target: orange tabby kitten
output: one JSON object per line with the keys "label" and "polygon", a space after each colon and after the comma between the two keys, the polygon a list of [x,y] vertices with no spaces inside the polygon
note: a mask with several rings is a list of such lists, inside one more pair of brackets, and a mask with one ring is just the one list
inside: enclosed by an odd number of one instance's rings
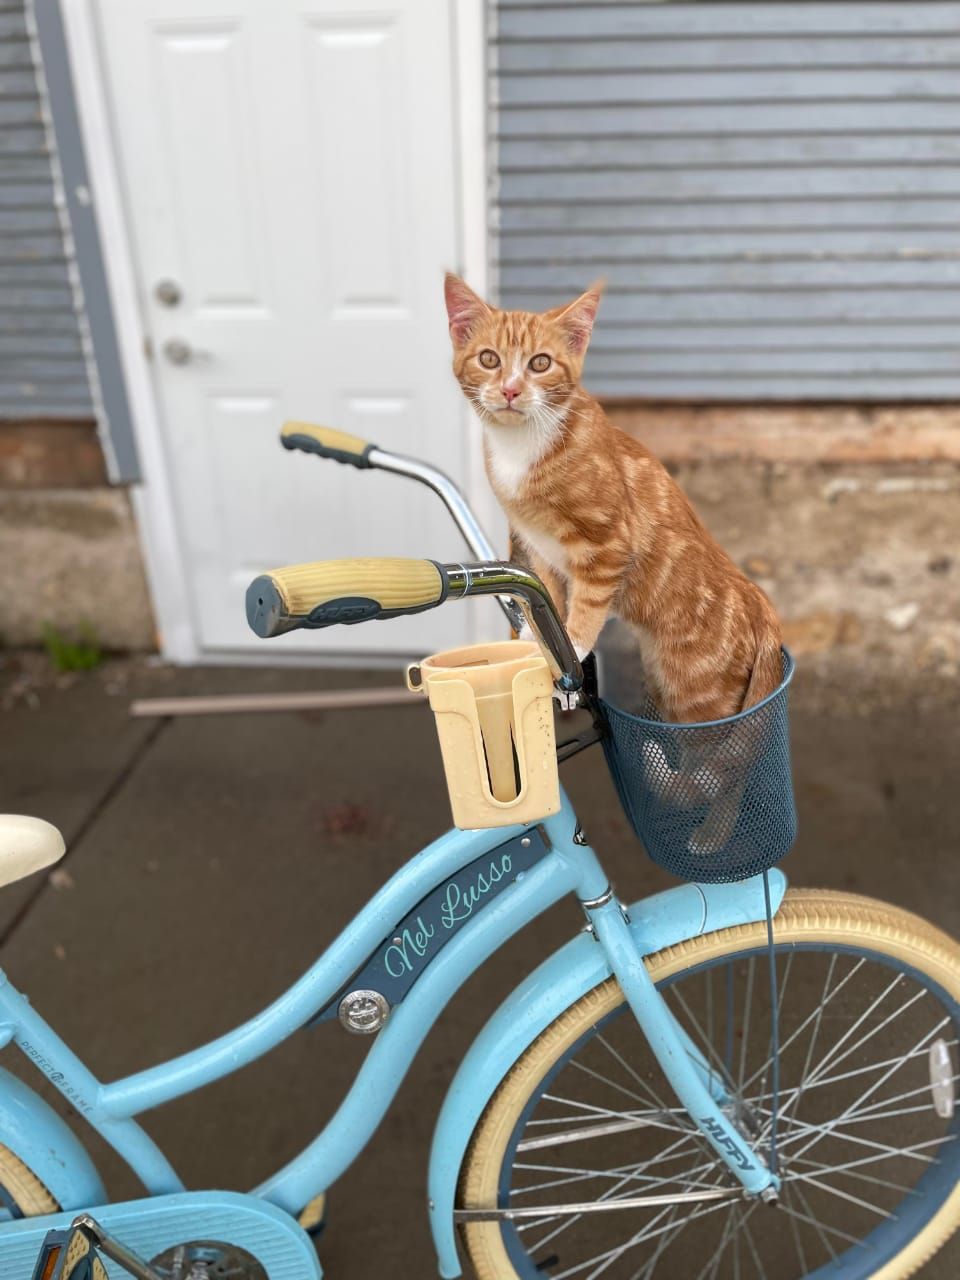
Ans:
{"label": "orange tabby kitten", "polygon": [[581,370],[601,295],[595,286],[568,305],[541,314],[502,311],[488,305],[455,275],[446,276],[445,287],[456,378],[483,423],[487,475],[515,533],[529,551],[532,565],[550,591],[581,658],[595,646],[604,621],[612,613],[634,627],[639,637],[645,673],[653,685],[663,719],[679,723],[717,720],[750,707],[775,690],[781,681],[781,633],[775,610],[761,589],[748,580],[702,524],[685,495],[656,458],[607,419],[599,403],[580,386]]}

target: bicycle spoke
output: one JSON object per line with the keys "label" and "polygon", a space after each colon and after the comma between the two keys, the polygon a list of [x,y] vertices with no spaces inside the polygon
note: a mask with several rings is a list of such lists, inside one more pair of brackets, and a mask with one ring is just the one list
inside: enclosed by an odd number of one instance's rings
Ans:
{"label": "bicycle spoke", "polygon": [[[882,1099],[861,1110],[858,1114],[864,1115],[897,1102],[905,1101],[910,1098],[922,1095],[930,1096],[932,1086],[928,1082],[922,1085],[889,1098]],[[950,1083],[955,1083],[960,1079],[960,1075],[950,1076]],[[929,1106],[924,1106],[919,1110],[929,1110]],[[885,1119],[889,1113],[884,1113]]]}
{"label": "bicycle spoke", "polygon": [[570,1065],[580,1071],[620,1092],[643,1105],[646,1100],[620,1083],[612,1080],[600,1072],[573,1058]]}
{"label": "bicycle spoke", "polygon": [[[528,1194],[551,1187],[596,1179],[625,1177],[630,1181],[638,1181],[668,1184],[679,1193],[683,1190],[706,1188],[709,1184],[690,1176],[665,1179],[643,1172],[647,1167],[659,1165],[660,1161],[655,1157],[648,1161],[606,1170],[582,1169],[557,1166],[516,1163],[514,1168],[523,1171],[556,1173],[570,1176],[512,1190],[511,1197]],[[712,1163],[694,1167],[690,1174],[713,1168]]]}
{"label": "bicycle spoke", "polygon": [[[788,1091],[791,1095],[780,1109],[780,1116],[785,1115],[792,1108],[796,1108],[803,1093],[816,1085],[819,1072],[830,1062],[834,1067],[847,1058],[925,994],[923,991],[918,992],[902,1006],[853,1045],[848,1047],[838,1059],[834,1057],[837,1051],[858,1028],[873,1010],[880,1004],[899,982],[903,975],[898,975],[897,979],[876,999],[870,1007],[827,1053],[809,1076],[802,1078],[800,1083],[795,1089]],[[898,1065],[904,1060],[900,1058]]]}
{"label": "bicycle spoke", "polygon": [[[565,1217],[556,1228],[534,1246],[531,1252],[537,1252],[544,1247],[547,1243],[551,1242],[565,1230],[579,1222],[582,1215],[578,1214]],[[627,1182],[629,1178],[625,1176],[599,1196],[598,1200],[605,1200],[614,1196]],[[549,1218],[536,1220],[541,1226],[553,1220],[552,1214]],[[525,1228],[523,1224],[518,1224],[518,1230],[523,1231]]]}
{"label": "bicycle spoke", "polygon": [[[924,1037],[908,1054],[892,1060],[890,1069],[864,1093],[858,1101],[869,1096],[907,1062],[913,1058],[918,1050],[922,1052],[922,1048],[930,1038],[948,1022],[950,1018],[944,1018],[935,1028]],[[794,1111],[801,1095],[811,1085],[802,1083],[796,1089],[786,1091],[787,1099],[783,1104],[779,1114],[784,1119]],[[882,1029],[889,1022],[924,993],[921,992],[862,1039],[859,1044],[848,1049],[836,1062],[840,1061]],[[764,1137],[770,1126],[768,1124],[761,1135]]]}
{"label": "bicycle spoke", "polygon": [[[816,1020],[808,1046],[806,1057],[800,1075],[800,1086],[794,1102],[794,1113],[798,1109],[800,1100],[804,1091],[808,1086],[810,1071],[810,1065],[822,1025],[823,1013],[827,1002],[824,998],[816,1012]],[[830,966],[825,980],[823,996],[826,997],[831,986],[838,957],[835,953],[831,958]],[[778,1119],[784,1118],[784,1109],[786,1105],[781,1094],[779,1105]],[[765,1089],[767,1074],[765,1069],[762,1087]],[[772,1128],[772,1114],[770,1124]]]}
{"label": "bicycle spoke", "polygon": [[[919,1049],[861,1067],[851,1069],[835,1076],[820,1077],[814,1082],[807,1084],[806,1089],[820,1088],[837,1083],[898,1063],[903,1063],[927,1056],[928,1050]],[[773,1097],[771,1093],[750,1094],[750,1100],[753,1105]],[[945,1042],[949,1048],[956,1048],[960,1042],[953,1040]],[[796,1089],[788,1091],[794,1094]]]}
{"label": "bicycle spoke", "polygon": [[[803,1032],[810,1023],[822,1017],[824,1010],[863,966],[866,962],[861,958],[827,998],[825,992],[820,1005],[810,1013],[804,1021],[781,1045],[781,1057],[792,1044]],[[746,1080],[743,1086],[744,1090],[748,1089],[762,1074],[764,1067],[768,1064],[764,1064]]]}
{"label": "bicycle spoke", "polygon": [[[797,1255],[801,1268],[801,1274],[805,1276],[809,1270],[797,1223],[795,1218],[791,1216],[789,1220],[791,1231],[797,1251]],[[786,1194],[786,1188],[783,1193]]]}
{"label": "bicycle spoke", "polygon": [[[740,1230],[733,1237],[733,1280],[740,1280]],[[733,1212],[738,1213],[741,1211],[737,1208]]]}
{"label": "bicycle spoke", "polygon": [[[778,1004],[778,1009],[784,1009],[787,986],[796,952],[789,952],[777,998]],[[773,1023],[771,1018],[771,1028],[761,1082],[761,1092],[765,1091],[769,1070],[772,1065],[773,1047]]]}
{"label": "bicycle spoke", "polygon": [[928,994],[924,989],[919,990],[897,1009],[853,1044],[847,1047],[839,1057],[835,1057],[836,1052],[859,1028],[886,997],[903,979],[902,973],[890,985],[856,1021],[834,1046],[812,1073],[810,1079],[815,1080],[828,1064],[833,1068],[862,1048],[867,1042],[881,1032],[894,1020]]}
{"label": "bicycle spoke", "polygon": [[[660,1238],[653,1254],[641,1270],[634,1273],[630,1280],[651,1280],[657,1263],[663,1253],[672,1241],[683,1229],[682,1224],[673,1233],[665,1232]],[[668,1221],[668,1226],[673,1225],[679,1206],[675,1206],[671,1209]]]}
{"label": "bicycle spoke", "polygon": [[[558,1226],[532,1248],[532,1252],[537,1252],[567,1229],[580,1220],[581,1214],[564,1218]],[[683,1155],[678,1149],[683,1147],[687,1141],[687,1136],[675,1141],[655,1158],[657,1164],[661,1165],[678,1154]],[[612,1197],[627,1183],[628,1179],[624,1177],[597,1198],[602,1200]],[[544,1219],[536,1219],[537,1224],[543,1226],[554,1219],[550,1216]],[[522,1232],[527,1227],[523,1224],[519,1224],[517,1229]],[[653,1161],[648,1161],[646,1166],[641,1167],[646,1167]]]}
{"label": "bicycle spoke", "polygon": [[[844,1120],[847,1115],[851,1112],[863,1101],[870,1096],[889,1078],[899,1069],[900,1063],[886,1071],[883,1076],[859,1096],[856,1100],[847,1110],[834,1120],[821,1127],[820,1135],[795,1154],[802,1155],[814,1145],[836,1129]],[[926,1033],[914,1047],[917,1048],[930,1041],[949,1020],[946,1016],[936,1027]]]}
{"label": "bicycle spoke", "polygon": [[[819,1077],[814,1087],[819,1087],[840,1082],[864,1073],[891,1065],[896,1062],[903,1063],[921,1057],[927,1057],[928,1049],[921,1048],[859,1068],[855,1068],[836,1076]],[[949,1047],[956,1048],[960,1042],[954,1039],[946,1042]]]}
{"label": "bicycle spoke", "polygon": [[[677,1126],[666,1124],[641,1116],[627,1116],[621,1121],[612,1121],[606,1124],[586,1126],[575,1130],[552,1134],[546,1137],[523,1140],[517,1147],[518,1152],[552,1147],[615,1134],[641,1128],[656,1128],[672,1132],[677,1131]],[[691,1126],[689,1133],[692,1138],[695,1131]]]}
{"label": "bicycle spoke", "polygon": [[924,1104],[920,1104],[910,1107],[898,1108],[893,1110],[864,1113],[854,1113],[846,1117],[843,1122],[845,1127],[853,1124],[873,1123],[911,1114],[930,1114],[931,1106]]}
{"label": "bicycle spoke", "polygon": [[[631,1111],[625,1112],[619,1111],[574,1099],[551,1094],[544,1094],[544,1100],[559,1103],[563,1105],[579,1108],[595,1115],[603,1115],[613,1119],[622,1119],[626,1117],[632,1117],[638,1113]],[[679,1126],[675,1127],[677,1132],[687,1131]],[[583,1119],[590,1119],[588,1115]],[[646,1113],[640,1112],[641,1116]],[[687,1127],[692,1130],[692,1126]]]}
{"label": "bicycle spoke", "polygon": [[891,1189],[904,1196],[915,1196],[920,1194],[916,1189],[873,1175],[864,1173],[857,1167],[863,1163],[874,1161],[878,1157],[868,1157],[861,1161],[856,1161],[841,1165],[827,1165],[800,1157],[798,1161],[791,1161],[790,1164],[797,1163],[814,1166],[819,1172],[822,1177],[844,1174],[853,1178]]}
{"label": "bicycle spoke", "polygon": [[731,1090],[736,1091],[736,1084],[726,1069],[714,1046],[707,1041],[703,1030],[683,996],[676,986],[671,986],[669,990],[692,1024],[708,1056],[708,1060],[712,1058],[717,1065],[719,1076]]}
{"label": "bicycle spoke", "polygon": [[[842,1137],[842,1141],[879,1150],[883,1153],[873,1158],[878,1160],[899,1157],[905,1157],[929,1164],[937,1162],[935,1157],[919,1154],[922,1149],[932,1146],[940,1146],[956,1140],[956,1135],[946,1135],[906,1146],[894,1146],[857,1135],[844,1133]],[[822,1132],[822,1126],[809,1125],[799,1122],[806,1133],[815,1132],[820,1136]],[[786,1141],[784,1145],[796,1138],[805,1136],[801,1133],[792,1135]],[[788,1152],[788,1159],[796,1159],[802,1152],[792,1153]]]}
{"label": "bicycle spoke", "polygon": [[778,1211],[784,1212],[810,1224],[815,1228],[834,1259],[838,1256],[826,1239],[824,1232],[828,1232],[857,1246],[862,1243],[858,1238],[838,1228],[823,1223],[809,1212],[809,1204],[798,1187],[797,1189],[798,1198],[802,1199],[808,1210],[808,1214],[803,1214],[785,1204],[782,1198],[778,1205]]}
{"label": "bicycle spoke", "polygon": [[765,1277],[766,1273],[759,1256],[747,1219],[749,1215],[744,1215],[742,1222],[745,1238],[749,1247],[751,1255],[757,1269],[757,1273],[761,1280]]}
{"label": "bicycle spoke", "polygon": [[822,1181],[812,1174],[801,1174],[795,1176],[793,1181],[809,1184],[851,1203],[855,1204],[886,1219],[893,1219],[895,1215],[869,1202]]}
{"label": "bicycle spoke", "polygon": [[598,1033],[596,1038],[609,1053],[648,1094],[656,1106],[663,1110],[670,1110],[662,1099],[649,1083],[643,1079],[635,1069],[630,1066],[619,1052],[613,1047],[602,1033]]}
{"label": "bicycle spoke", "polygon": [[[653,1218],[648,1224],[649,1228],[656,1225],[672,1212],[677,1210],[676,1203],[671,1206],[664,1206]],[[595,1258],[590,1258],[590,1262],[585,1262],[583,1266],[590,1266],[592,1262],[596,1262]],[[553,1280],[562,1280],[562,1276],[556,1276]],[[572,1276],[573,1272],[566,1272]]]}
{"label": "bicycle spoke", "polygon": [[717,1273],[720,1262],[730,1239],[733,1226],[736,1220],[736,1210],[734,1209],[729,1216],[713,1258],[708,1260],[694,1280],[716,1280]]}
{"label": "bicycle spoke", "polygon": [[[623,1256],[623,1249],[620,1251],[614,1251],[612,1255],[604,1264],[602,1270],[607,1270],[607,1267],[611,1266]],[[655,1225],[663,1217],[667,1217],[666,1213],[659,1213],[650,1226]],[[591,1275],[598,1274],[600,1272],[591,1272]],[[635,1247],[636,1244],[641,1242],[636,1242],[630,1247]],[[666,1234],[666,1228],[664,1228],[664,1234]]]}
{"label": "bicycle spoke", "polygon": [[[533,1247],[533,1252],[539,1252],[544,1246],[557,1238],[563,1231],[579,1222],[582,1215],[577,1214],[567,1217],[551,1232]],[[625,1178],[599,1197],[601,1201],[613,1195],[627,1183]],[[545,1225],[542,1219],[538,1219],[541,1225]],[[519,1229],[523,1229],[522,1224]]]}
{"label": "bicycle spoke", "polygon": [[[570,1276],[576,1275],[592,1265],[604,1261],[614,1255],[615,1261],[628,1250],[647,1240],[655,1238],[670,1228],[663,1226],[652,1232],[648,1230],[648,1224],[627,1241],[553,1276],[550,1280],[566,1280]],[[721,1210],[729,1210],[730,1206],[728,1202],[723,1201],[693,1210],[684,1221],[683,1225]]]}
{"label": "bicycle spoke", "polygon": [[[791,1188],[803,1205],[822,1245],[831,1258],[835,1259],[837,1255],[831,1242],[825,1233],[819,1220],[813,1213],[802,1187],[798,1185]],[[780,1207],[784,1207],[782,1200]]]}
{"label": "bicycle spoke", "polygon": [[[618,1111],[606,1108],[594,1108],[594,1114],[585,1113],[533,1118],[527,1122],[528,1128],[554,1126],[565,1123],[575,1125],[581,1124],[585,1126],[595,1118],[596,1113],[619,1117],[629,1117],[647,1114],[636,1110],[626,1111]],[[551,1101],[568,1105],[577,1105],[581,1106],[585,1104],[553,1094],[544,1094],[543,1101]]]}

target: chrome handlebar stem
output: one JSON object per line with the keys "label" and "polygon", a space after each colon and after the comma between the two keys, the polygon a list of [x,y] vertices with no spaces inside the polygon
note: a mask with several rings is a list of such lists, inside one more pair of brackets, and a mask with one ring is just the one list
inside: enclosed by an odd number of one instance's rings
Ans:
{"label": "chrome handlebar stem", "polygon": [[[440,497],[461,533],[469,549],[478,560],[497,561],[497,553],[482,529],[462,492],[452,480],[438,469],[424,462],[375,447],[368,452],[367,459],[370,466],[419,481],[428,487]],[[498,601],[513,630],[520,632],[525,619],[522,609],[507,595],[500,595]]]}
{"label": "chrome handlebar stem", "polygon": [[440,470],[420,460],[375,447],[366,455],[369,466],[416,480],[429,488],[440,497],[478,563],[446,565],[450,596],[494,595],[513,629],[520,632],[526,620],[552,659],[553,674],[558,688],[572,694],[583,686],[583,670],[570,639],[547,591],[537,576],[521,566],[498,560],[496,552],[477,520],[465,496],[454,482]]}
{"label": "chrome handlebar stem", "polygon": [[509,595],[520,599],[524,616],[551,657],[555,682],[562,691],[569,692],[579,690],[583,684],[582,666],[564,626],[544,585],[536,575],[519,565],[497,561],[487,561],[482,563],[444,565],[450,597],[493,595]]}

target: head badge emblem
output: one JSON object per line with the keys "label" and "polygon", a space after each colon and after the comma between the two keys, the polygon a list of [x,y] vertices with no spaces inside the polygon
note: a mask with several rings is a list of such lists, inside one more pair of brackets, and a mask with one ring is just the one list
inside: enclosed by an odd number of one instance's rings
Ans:
{"label": "head badge emblem", "polygon": [[363,1035],[376,1033],[384,1024],[389,1014],[390,1008],[388,1000],[378,991],[366,989],[359,989],[345,995],[339,1006],[339,1021],[350,1033]]}

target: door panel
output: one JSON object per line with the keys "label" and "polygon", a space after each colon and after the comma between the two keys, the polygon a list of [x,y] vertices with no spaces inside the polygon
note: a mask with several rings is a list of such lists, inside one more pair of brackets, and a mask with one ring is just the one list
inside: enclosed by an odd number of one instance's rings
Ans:
{"label": "door panel", "polygon": [[[211,653],[243,650],[272,660],[287,652],[420,653],[469,639],[468,610],[457,605],[396,623],[291,635],[265,646],[246,630],[242,599],[250,577],[277,564],[337,556],[406,555],[459,560],[464,554],[458,534],[434,496],[396,478],[358,472],[280,450],[276,433],[285,416],[317,420],[366,436],[385,447],[426,457],[465,483],[468,447],[462,398],[450,373],[441,271],[459,260],[450,16],[445,0],[330,3],[325,0],[96,0],[101,43],[168,461],[199,647]],[[178,284],[181,300],[164,306],[154,291],[163,279]]]}
{"label": "door panel", "polygon": [[[390,20],[378,15],[361,22],[354,18],[314,18],[309,22],[308,79],[310,90],[310,127],[317,142],[317,162],[321,173],[333,176],[335,192],[349,192],[349,199],[332,198],[321,203],[317,228],[322,254],[324,245],[339,246],[329,263],[329,299],[339,319],[349,321],[390,314],[408,315],[411,303],[409,207],[404,191],[405,115],[403,49],[395,14]],[[357,235],[357,210],[363,209],[363,237]]]}

